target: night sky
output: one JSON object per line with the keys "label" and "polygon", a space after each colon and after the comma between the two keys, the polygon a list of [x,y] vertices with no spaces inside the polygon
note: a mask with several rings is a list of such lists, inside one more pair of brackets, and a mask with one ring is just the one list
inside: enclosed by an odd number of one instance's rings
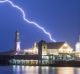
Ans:
{"label": "night sky", "polygon": [[[78,37],[80,34],[80,0],[10,0],[12,1],[19,6],[25,11],[26,15],[26,17],[30,20],[37,22],[39,25],[43,26],[46,30],[50,32],[53,38],[57,41],[64,41],[68,42],[71,46],[74,46],[77,41],[78,41]],[[46,35],[39,29],[35,26],[31,24],[26,23],[23,19],[21,14],[20,11],[19,11],[11,6],[10,4],[6,3],[2,4],[0,4],[0,51],[6,51],[14,48],[15,44],[15,32],[17,29],[20,33],[21,47],[22,49],[27,48],[31,48],[34,43],[35,42],[39,42],[37,41],[43,40],[50,41],[50,40],[47,35]]]}

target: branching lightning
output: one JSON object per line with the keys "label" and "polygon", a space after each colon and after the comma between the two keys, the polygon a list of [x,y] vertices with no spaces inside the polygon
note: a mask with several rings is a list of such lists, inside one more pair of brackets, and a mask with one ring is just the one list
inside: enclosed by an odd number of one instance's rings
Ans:
{"label": "branching lightning", "polygon": [[26,17],[26,15],[23,9],[17,5],[12,2],[13,1],[7,0],[0,0],[0,3],[6,3],[7,2],[8,3],[13,7],[19,10],[21,13],[24,21],[26,22],[34,25],[38,28],[44,32],[44,34],[46,34],[49,38],[51,41],[56,42],[52,37],[50,33],[48,32],[41,26],[35,22],[33,21],[29,21]]}

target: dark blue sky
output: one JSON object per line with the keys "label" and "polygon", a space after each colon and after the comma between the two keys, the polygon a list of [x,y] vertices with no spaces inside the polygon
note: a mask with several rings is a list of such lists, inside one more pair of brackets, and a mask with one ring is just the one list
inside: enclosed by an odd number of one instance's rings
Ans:
{"label": "dark blue sky", "polygon": [[[14,1],[16,0],[10,0],[12,1],[16,4],[23,8],[24,12],[25,10],[26,16],[28,19],[36,22],[42,26],[48,31],[50,32],[53,38],[57,41],[67,41],[70,45],[74,46],[74,44],[78,41],[78,37],[80,33],[80,0],[20,0]],[[43,40],[50,41],[48,37],[49,36],[47,36],[39,29],[31,24],[26,23],[22,18],[22,17],[21,13],[10,5],[11,4],[6,3],[4,4],[0,4],[0,51],[6,51],[14,48],[15,44],[14,37],[15,39],[15,31],[18,29],[20,31],[21,35],[20,37],[21,41],[21,48],[24,49],[22,48],[27,48],[32,47],[33,43],[37,41],[37,42],[43,39]]]}

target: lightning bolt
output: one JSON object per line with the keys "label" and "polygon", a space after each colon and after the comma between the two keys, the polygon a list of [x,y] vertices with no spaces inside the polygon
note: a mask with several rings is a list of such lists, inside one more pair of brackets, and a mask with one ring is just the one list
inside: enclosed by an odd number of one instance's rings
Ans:
{"label": "lightning bolt", "polygon": [[17,5],[12,2],[13,1],[7,0],[0,0],[0,3],[6,3],[7,2],[8,3],[13,7],[19,10],[21,13],[24,21],[26,22],[34,25],[38,28],[44,32],[44,34],[46,34],[49,38],[51,41],[56,42],[52,37],[50,33],[47,31],[41,26],[35,22],[33,21],[29,21],[26,17],[26,15],[23,9]]}

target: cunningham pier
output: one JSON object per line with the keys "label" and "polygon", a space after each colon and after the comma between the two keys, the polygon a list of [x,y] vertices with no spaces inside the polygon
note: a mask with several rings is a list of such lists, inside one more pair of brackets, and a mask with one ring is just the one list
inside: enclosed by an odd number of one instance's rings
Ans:
{"label": "cunningham pier", "polygon": [[39,41],[40,42],[35,42],[32,48],[24,49],[22,50],[20,46],[21,41],[20,40],[20,34],[17,30],[15,33],[15,48],[12,50],[5,52],[1,52],[0,55],[0,65],[26,65],[33,66],[31,65],[36,66],[36,65],[39,66],[80,66],[80,38],[79,36],[79,41],[76,43],[75,48],[74,50],[67,42],[47,42],[43,40]]}

